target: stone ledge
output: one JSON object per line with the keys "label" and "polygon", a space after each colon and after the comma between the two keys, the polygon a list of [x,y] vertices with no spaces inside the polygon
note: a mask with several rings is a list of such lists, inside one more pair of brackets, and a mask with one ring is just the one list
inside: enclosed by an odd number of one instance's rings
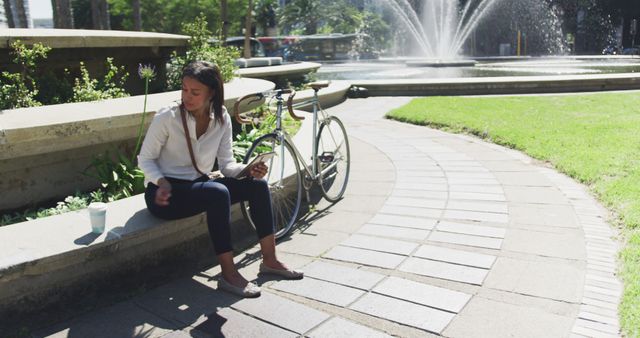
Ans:
{"label": "stone ledge", "polygon": [[[90,102],[71,103],[9,110],[5,110],[0,113],[0,160],[65,150],[135,137],[136,133],[129,132],[136,129],[140,122],[144,100],[144,95]],[[225,105],[230,112],[236,99],[248,93],[274,89],[274,84],[268,81],[257,79],[235,79],[225,85]],[[180,90],[148,95],[146,127],[150,124],[151,118],[157,110],[180,99]],[[126,128],[126,136],[119,133]]]}
{"label": "stone ledge", "polygon": [[351,85],[367,88],[370,96],[403,96],[466,95],[514,94],[594,91],[640,89],[640,74],[632,73],[625,73],[621,74],[585,75],[539,76],[464,78],[427,79],[353,80]]}
{"label": "stone ledge", "polygon": [[[178,270],[186,266],[198,268],[216,263],[209,237],[204,214],[173,221],[166,221],[155,218],[146,209],[143,194],[108,204],[107,225],[104,233],[100,235],[92,234],[87,209],[11,225],[0,228],[0,241],[4,244],[0,249],[0,318],[12,318],[19,319],[51,306],[57,307],[75,302],[84,293],[108,291],[111,284],[124,283],[112,278],[126,275],[140,285],[146,283],[146,273],[154,274],[150,269]],[[244,220],[237,204],[232,209],[232,236],[235,248],[243,250],[256,242],[255,232]],[[165,261],[171,261],[178,265],[159,267]]]}
{"label": "stone ledge", "polygon": [[297,63],[292,63],[273,66],[256,67],[237,69],[236,74],[243,77],[254,78],[269,78],[296,75],[303,75],[315,71],[321,67],[321,64],[312,62],[299,62]]}
{"label": "stone ledge", "polygon": [[41,43],[52,48],[93,48],[116,47],[120,48],[133,47],[185,47],[190,36],[162,33],[106,30],[62,29],[15,29],[0,29],[0,49],[9,47],[14,41],[19,40],[26,44]]}

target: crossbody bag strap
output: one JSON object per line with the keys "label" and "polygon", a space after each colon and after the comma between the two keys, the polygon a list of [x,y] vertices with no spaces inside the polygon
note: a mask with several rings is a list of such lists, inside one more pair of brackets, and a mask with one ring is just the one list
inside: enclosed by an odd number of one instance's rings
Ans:
{"label": "crossbody bag strap", "polygon": [[190,138],[190,136],[187,123],[185,110],[184,110],[182,105],[180,105],[180,112],[182,120],[184,130],[189,152],[193,167],[194,167],[196,171],[202,175],[206,175],[198,168],[196,163]]}

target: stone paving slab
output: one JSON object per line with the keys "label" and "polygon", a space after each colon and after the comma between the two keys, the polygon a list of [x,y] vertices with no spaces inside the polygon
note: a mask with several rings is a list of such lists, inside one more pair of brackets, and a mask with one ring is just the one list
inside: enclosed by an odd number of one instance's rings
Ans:
{"label": "stone paving slab", "polygon": [[390,226],[405,227],[428,230],[430,230],[434,228],[437,222],[437,219],[429,219],[423,218],[402,216],[396,215],[391,215],[379,213],[374,216],[368,223],[373,224],[386,225]]}
{"label": "stone paving slab", "polygon": [[390,239],[354,234],[351,237],[340,243],[340,245],[353,247],[402,255],[410,255],[418,246],[418,244],[409,242]]}
{"label": "stone paving slab", "polygon": [[440,221],[437,226],[437,230],[441,231],[458,233],[463,234],[480,236],[496,238],[504,238],[506,233],[506,229],[502,228],[482,225],[477,225],[466,223],[455,222],[447,221]]}
{"label": "stone paving slab", "polygon": [[489,338],[500,337],[529,337],[533,338],[546,337],[563,337],[567,335],[573,323],[571,318],[547,312],[538,308],[517,305],[478,297],[474,297],[457,318],[453,320],[444,332],[444,336],[451,337],[485,337]]}
{"label": "stone paving slab", "polygon": [[445,191],[430,191],[416,190],[398,189],[394,189],[391,196],[398,197],[412,197],[416,198],[439,199],[446,199],[449,194]]}
{"label": "stone paving slab", "polygon": [[291,281],[286,280],[280,281],[270,286],[273,289],[301,296],[307,298],[343,307],[347,306],[366,293],[365,291],[312,278],[304,278],[303,280]]}
{"label": "stone paving slab", "polygon": [[384,295],[404,300],[434,308],[456,313],[462,310],[472,296],[464,293],[417,282],[392,276],[386,279],[372,290]]}
{"label": "stone paving slab", "polygon": [[273,294],[265,292],[257,299],[243,299],[231,305],[231,308],[262,320],[277,326],[294,332],[299,334],[303,334],[328,319],[330,315],[309,307]]}
{"label": "stone paving slab", "polygon": [[383,279],[386,276],[376,273],[335,264],[327,263],[323,261],[315,261],[304,267],[305,276],[351,287],[364,290],[369,290]]}
{"label": "stone paving slab", "polygon": [[415,240],[422,240],[426,238],[429,234],[429,230],[425,230],[413,228],[394,226],[390,226],[374,224],[367,224],[362,226],[358,232],[358,233],[362,234],[366,234],[380,236],[386,236],[391,238],[395,238]]}
{"label": "stone paving slab", "polygon": [[483,282],[489,271],[489,270],[455,264],[411,257],[407,259],[399,268],[398,270],[413,273],[419,275],[478,285],[482,285]]}
{"label": "stone paving slab", "polygon": [[495,263],[485,282],[486,287],[556,300],[570,302],[579,302],[581,295],[581,287],[584,283],[584,272],[580,263],[560,260],[534,261],[529,261],[504,257],[499,257]]}
{"label": "stone paving slab", "polygon": [[389,205],[415,207],[431,208],[436,209],[441,209],[445,208],[446,203],[444,200],[428,199],[423,199],[403,197],[396,197],[392,196],[387,199],[385,203],[387,205]]}
{"label": "stone paving slab", "polygon": [[369,250],[340,246],[336,246],[322,257],[350,262],[358,263],[366,265],[380,267],[388,269],[395,269],[405,258],[405,256],[379,252]]}
{"label": "stone paving slab", "polygon": [[505,202],[479,201],[469,201],[450,199],[447,204],[447,208],[450,209],[472,211],[488,212],[497,213],[508,214],[508,208]]}
{"label": "stone paving slab", "polygon": [[88,314],[58,325],[34,332],[33,337],[50,337],[54,338],[71,337],[86,337],[99,338],[122,337],[131,337],[143,333],[145,337],[153,338],[156,337],[161,337],[180,327],[180,324],[163,318],[138,307],[134,302],[127,301]]}
{"label": "stone paving slab", "polygon": [[194,327],[195,331],[204,333],[204,336],[223,337],[236,337],[238,338],[253,337],[277,338],[282,337],[299,337],[296,333],[288,331],[264,322],[260,320],[233,310],[229,308],[222,308],[208,317],[210,318]]}
{"label": "stone paving slab", "polygon": [[455,316],[453,313],[442,311],[413,303],[393,298],[375,294],[368,294],[349,307],[354,310],[396,322],[414,327],[436,333],[440,333],[453,318]]}
{"label": "stone paving slab", "polygon": [[478,211],[454,210],[445,210],[443,218],[452,219],[466,220],[473,221],[482,221],[504,223],[508,223],[508,214],[503,213],[483,212]]}
{"label": "stone paving slab", "polygon": [[500,249],[502,244],[502,239],[479,236],[452,233],[446,232],[436,231],[434,230],[428,238],[429,241],[448,243],[455,244],[477,247],[492,249]]}
{"label": "stone paving slab", "polygon": [[527,253],[545,256],[572,259],[584,259],[586,255],[584,242],[580,231],[568,229],[562,233],[551,233],[539,231],[532,231],[517,229],[509,229],[509,236],[505,238],[503,245],[503,249],[509,251]]}
{"label": "stone paving slab", "polygon": [[467,192],[451,192],[449,195],[451,199],[460,200],[465,200],[488,201],[493,201],[506,202],[506,198],[504,194],[498,193],[489,193]]}
{"label": "stone paving slab", "polygon": [[379,338],[389,338],[393,337],[384,333],[362,325],[357,324],[339,317],[333,317],[319,327],[308,334],[309,337],[314,338],[333,338],[356,337]]}
{"label": "stone paving slab", "polygon": [[380,213],[391,214],[406,216],[412,216],[430,218],[437,218],[441,216],[443,210],[435,209],[410,207],[404,206],[384,205],[379,211]]}
{"label": "stone paving slab", "polygon": [[447,248],[429,245],[421,245],[417,251],[412,255],[416,257],[457,264],[470,266],[479,268],[490,269],[496,259],[495,256]]}
{"label": "stone paving slab", "polygon": [[449,184],[449,192],[469,192],[482,193],[501,194],[505,193],[504,192],[501,185],[486,185],[464,184]]}

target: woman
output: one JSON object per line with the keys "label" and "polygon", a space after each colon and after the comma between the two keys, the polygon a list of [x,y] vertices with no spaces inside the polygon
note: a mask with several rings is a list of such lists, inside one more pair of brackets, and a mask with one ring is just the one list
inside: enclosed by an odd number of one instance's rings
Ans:
{"label": "woman", "polygon": [[[138,159],[146,181],[145,201],[149,210],[153,215],[165,219],[178,219],[206,212],[208,228],[222,272],[218,287],[229,292],[245,297],[259,297],[261,288],[243,278],[234,265],[230,231],[230,205],[242,200],[249,201],[252,218],[255,222],[263,259],[259,272],[274,274],[287,279],[301,279],[303,275],[302,271],[291,270],[276,258],[273,218],[269,188],[263,179],[268,169],[264,163],[258,163],[249,168],[249,177],[241,179],[234,178],[245,166],[234,162],[232,151],[232,130],[231,121],[224,106],[223,82],[218,67],[208,62],[194,61],[185,66],[182,75],[182,103],[178,106],[167,107],[159,110],[152,121],[143,143]],[[211,179],[199,169],[212,170],[216,158],[220,171],[227,177]],[[187,142],[186,133],[191,137]]]}

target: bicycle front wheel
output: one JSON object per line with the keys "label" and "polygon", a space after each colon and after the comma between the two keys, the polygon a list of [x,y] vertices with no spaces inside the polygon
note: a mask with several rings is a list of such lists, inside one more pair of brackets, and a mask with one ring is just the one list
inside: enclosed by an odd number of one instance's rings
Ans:
{"label": "bicycle front wheel", "polygon": [[342,197],[346,189],[349,176],[350,166],[350,149],[346,131],[342,122],[336,116],[330,116],[322,122],[316,141],[317,156],[316,156],[319,174],[319,184],[323,195],[329,202],[336,202]]}
{"label": "bicycle front wheel", "polygon": [[[272,151],[277,154],[265,163],[268,167],[268,173],[264,178],[268,183],[270,188],[272,200],[272,208],[274,217],[275,235],[277,239],[287,235],[291,230],[296,221],[301,204],[302,196],[302,183],[298,161],[292,148],[288,141],[281,139],[275,134],[267,134],[255,140],[246,155],[243,162],[248,163],[256,156],[262,153]],[[249,203],[242,201],[241,206],[243,214],[248,221],[255,227],[255,223],[251,216],[251,212]]]}

